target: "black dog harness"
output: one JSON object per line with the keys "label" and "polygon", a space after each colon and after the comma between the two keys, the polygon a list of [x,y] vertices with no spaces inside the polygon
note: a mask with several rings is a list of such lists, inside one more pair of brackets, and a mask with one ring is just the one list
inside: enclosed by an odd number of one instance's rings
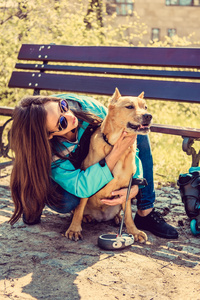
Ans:
{"label": "black dog harness", "polygon": [[70,153],[67,159],[72,163],[75,169],[81,169],[81,165],[83,161],[86,157],[89,151],[90,140],[92,135],[97,129],[100,125],[100,124],[98,125],[88,125],[88,126],[83,134],[75,151]]}
{"label": "black dog harness", "polygon": [[109,146],[113,147],[115,145],[110,144],[105,134],[103,133],[102,135],[104,140]]}

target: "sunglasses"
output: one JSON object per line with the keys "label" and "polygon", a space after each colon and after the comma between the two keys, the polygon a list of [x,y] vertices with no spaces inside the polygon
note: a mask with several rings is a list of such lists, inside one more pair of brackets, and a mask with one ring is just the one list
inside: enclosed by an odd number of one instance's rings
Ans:
{"label": "sunglasses", "polygon": [[[59,121],[59,125],[58,127],[59,131],[66,129],[68,125],[67,119],[63,116],[60,116]],[[68,111],[69,110],[69,106],[66,100],[61,100],[59,103],[59,105],[61,113],[64,113]]]}
{"label": "sunglasses", "polygon": [[[67,120],[64,116],[60,116],[58,123],[58,131],[49,132],[51,133],[58,132],[63,130],[67,128],[68,124]],[[60,100],[59,105],[59,106],[61,113],[65,113],[68,112],[69,108],[69,106],[66,100]]]}

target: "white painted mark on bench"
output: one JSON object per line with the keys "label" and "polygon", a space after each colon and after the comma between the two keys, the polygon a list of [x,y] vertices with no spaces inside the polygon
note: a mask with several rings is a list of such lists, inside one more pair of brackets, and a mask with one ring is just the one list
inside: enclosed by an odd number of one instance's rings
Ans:
{"label": "white painted mark on bench", "polygon": [[45,46],[40,46],[39,51],[41,51],[44,47]]}

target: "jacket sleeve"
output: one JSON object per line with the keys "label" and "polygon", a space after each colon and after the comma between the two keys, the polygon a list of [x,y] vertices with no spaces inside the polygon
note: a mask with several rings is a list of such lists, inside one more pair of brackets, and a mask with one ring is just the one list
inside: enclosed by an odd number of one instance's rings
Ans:
{"label": "jacket sleeve", "polygon": [[[136,171],[133,177],[133,178],[137,178],[142,179],[143,177],[143,169],[141,161],[138,155],[139,151],[140,150],[136,149],[135,164],[136,162]],[[139,185],[139,187],[138,185],[139,189],[144,187],[144,185]]]}
{"label": "jacket sleeve", "polygon": [[64,189],[70,193],[76,196],[81,198],[85,198],[89,197],[105,186],[109,182],[113,179],[113,176],[105,162],[104,165],[100,165],[100,163],[96,163],[85,170],[86,171],[79,169],[75,169],[69,160],[60,162],[59,166],[57,162],[53,167],[52,165],[51,174],[52,179],[60,185]]}
{"label": "jacket sleeve", "polygon": [[[97,192],[113,179],[113,176],[105,162],[104,165],[97,163],[91,166],[85,170],[75,169],[69,160],[64,161],[56,162],[52,167],[51,176],[53,180],[57,183],[64,189],[70,193],[76,196],[81,198],[85,198],[89,197]],[[137,150],[135,159],[136,167],[136,172],[132,178],[143,178],[143,171],[141,162],[138,156],[138,150]],[[139,185],[139,188],[145,187]]]}
{"label": "jacket sleeve", "polygon": [[136,162],[136,172],[133,177],[134,178],[143,178],[143,170],[141,161],[139,157],[138,156],[139,151],[140,150],[136,149],[135,164]]}

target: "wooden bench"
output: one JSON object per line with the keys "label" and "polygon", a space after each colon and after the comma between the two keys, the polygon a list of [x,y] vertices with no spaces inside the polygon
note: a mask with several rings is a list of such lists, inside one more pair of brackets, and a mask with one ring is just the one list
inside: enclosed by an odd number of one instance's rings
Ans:
{"label": "wooden bench", "polygon": [[[35,95],[39,94],[41,90],[63,91],[88,94],[111,95],[116,87],[118,87],[122,95],[139,95],[141,91],[145,91],[145,99],[153,99],[193,103],[200,103],[200,48],[163,48],[131,47],[77,46],[68,46],[51,44],[47,45],[24,44],[20,49],[16,66],[17,71],[13,71],[8,87],[14,88],[33,89]],[[197,154],[192,146],[195,140],[200,140],[200,129],[192,128],[186,128],[178,126],[157,124],[152,124],[151,131],[165,134],[178,135],[183,137],[183,149],[188,155],[192,155],[192,166],[199,166],[200,150]],[[12,116],[12,109],[0,107],[0,114],[8,115]],[[9,144],[0,149],[6,153],[9,148]]]}

